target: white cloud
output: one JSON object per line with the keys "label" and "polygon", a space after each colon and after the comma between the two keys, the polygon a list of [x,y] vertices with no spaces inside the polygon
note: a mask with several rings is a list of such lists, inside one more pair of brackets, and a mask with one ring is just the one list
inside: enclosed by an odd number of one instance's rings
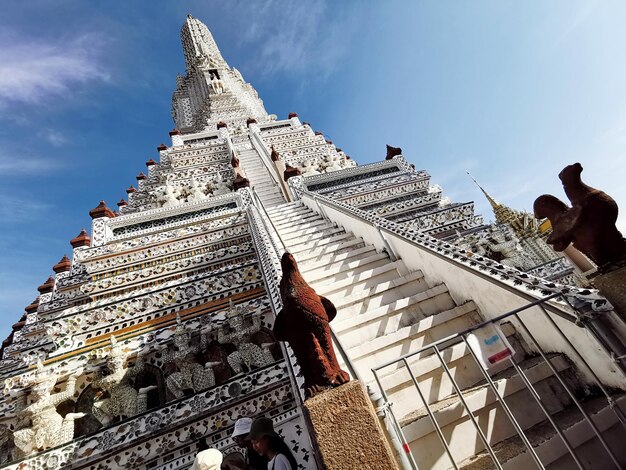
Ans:
{"label": "white cloud", "polygon": [[37,219],[42,212],[50,208],[50,207],[47,203],[20,198],[7,194],[0,194],[0,222],[13,226],[18,222],[30,221]]}
{"label": "white cloud", "polygon": [[68,139],[64,135],[59,132],[55,130],[50,128],[46,128],[38,132],[38,136],[46,140],[51,144],[56,147],[60,147],[67,143]]}
{"label": "white cloud", "polygon": [[0,150],[0,178],[15,175],[33,175],[41,172],[55,169],[61,166],[58,161],[53,160],[49,158],[47,159],[35,156],[24,155],[21,151]]}
{"label": "white cloud", "polygon": [[98,58],[104,41],[99,35],[89,34],[58,42],[52,42],[19,37],[5,32],[0,37],[0,106],[15,103],[37,104],[52,96],[66,96],[73,93],[73,86],[96,80],[105,81],[110,78]]}
{"label": "white cloud", "polygon": [[325,76],[332,72],[333,67],[347,51],[347,42],[353,28],[350,18],[339,18],[328,15],[326,2],[304,2],[292,0],[270,0],[260,8],[252,9],[245,4],[237,4],[237,14],[232,16],[239,19],[241,27],[241,40],[243,44],[254,44],[257,55],[253,65],[268,76],[281,70],[296,73],[311,72]]}

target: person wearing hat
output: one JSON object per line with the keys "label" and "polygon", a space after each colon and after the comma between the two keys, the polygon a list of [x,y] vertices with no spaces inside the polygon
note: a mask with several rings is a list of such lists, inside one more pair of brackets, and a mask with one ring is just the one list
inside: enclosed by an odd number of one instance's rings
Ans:
{"label": "person wearing hat", "polygon": [[248,437],[252,442],[253,447],[259,454],[264,456],[269,459],[267,466],[267,470],[297,470],[297,463],[289,448],[280,436],[274,431],[272,419],[261,417],[253,421]]}
{"label": "person wearing hat", "polygon": [[220,470],[223,459],[223,455],[219,450],[215,449],[209,449],[201,451],[197,454],[195,459],[190,469],[191,470]]}
{"label": "person wearing hat", "polygon": [[267,468],[268,458],[258,454],[254,449],[251,442],[247,437],[250,431],[253,422],[252,418],[244,417],[237,420],[235,424],[232,436],[238,447],[245,450],[246,458],[246,462],[250,470],[266,470]]}

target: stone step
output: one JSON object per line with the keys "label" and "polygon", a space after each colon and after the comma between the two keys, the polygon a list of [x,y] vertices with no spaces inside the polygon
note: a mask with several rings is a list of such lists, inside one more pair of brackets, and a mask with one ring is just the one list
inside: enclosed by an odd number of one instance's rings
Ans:
{"label": "stone step", "polygon": [[[576,406],[570,406],[552,417],[574,449],[585,469],[608,469],[616,467]],[[528,430],[525,434],[543,465],[551,469],[569,469],[577,466],[550,422],[546,420]],[[615,413],[608,404],[606,398],[602,396],[581,402],[583,407],[620,461],[622,468],[626,468],[626,448],[623,444],[624,440],[624,430]],[[519,436],[515,435],[493,446],[494,453],[504,469],[520,469],[535,468],[536,464]],[[460,463],[459,468],[466,470],[481,470],[494,466],[487,450],[482,452]],[[623,411],[626,407],[626,396],[618,395],[613,399]]]}
{"label": "stone step", "polygon": [[340,259],[344,256],[348,256],[351,252],[360,250],[366,246],[361,238],[357,238],[347,232],[333,237],[334,241],[330,243],[314,249],[309,249],[295,253],[292,252],[300,267],[304,269],[311,265],[315,266],[319,262],[331,261],[335,259]]}
{"label": "stone step", "polygon": [[382,259],[374,259],[377,257],[371,257],[372,261],[358,268],[337,274],[337,279],[333,275],[326,277],[320,281],[315,281],[309,282],[316,290],[320,295],[327,296],[352,295],[362,291],[369,290],[383,282],[391,281],[403,276],[398,270],[403,268],[401,262],[391,262],[384,254]]}
{"label": "stone step", "polygon": [[328,295],[329,298],[341,312],[341,316],[350,316],[357,315],[393,302],[401,298],[410,296],[423,291],[428,288],[424,279],[423,275],[420,271],[416,271],[395,279],[383,282],[371,289],[355,293],[351,295]]}
{"label": "stone step", "polygon": [[315,213],[311,213],[309,214],[305,214],[300,217],[295,217],[292,219],[282,220],[284,221],[273,220],[276,227],[289,227],[296,223],[302,223],[309,222],[315,220],[322,220],[322,217]]}
{"label": "stone step", "polygon": [[282,195],[277,195],[273,196],[269,196],[264,198],[261,198],[261,200],[264,204],[266,203],[270,203],[274,206],[284,203],[285,201]]}
{"label": "stone step", "polygon": [[317,220],[326,220],[316,214],[312,216],[309,212],[293,216],[279,220],[277,220],[275,216],[272,216],[272,220],[274,221],[276,226],[282,228],[288,228],[307,222],[311,222]]}
{"label": "stone step", "polygon": [[292,243],[288,244],[289,251],[298,259],[300,255],[314,254],[318,253],[320,249],[332,250],[341,243],[345,243],[349,240],[353,240],[356,238],[351,233],[341,230],[333,235],[325,238],[308,243],[302,244],[298,246],[293,245]]}
{"label": "stone step", "polygon": [[315,226],[298,230],[292,230],[287,233],[283,230],[279,230],[280,235],[285,241],[297,239],[318,233],[325,230],[338,226],[334,223],[326,220],[322,220],[321,223]]}
{"label": "stone step", "polygon": [[294,205],[290,205],[282,207],[279,209],[272,212],[271,215],[279,222],[286,218],[296,216],[301,216],[303,213],[312,212],[309,208],[305,206],[300,203],[294,203]]}
{"label": "stone step", "polygon": [[331,225],[330,224],[327,228],[307,234],[290,238],[284,239],[283,240],[288,247],[292,248],[299,248],[297,247],[308,245],[313,242],[322,242],[330,238],[330,236],[344,232],[343,228]]}
{"label": "stone step", "polygon": [[[353,330],[363,328],[375,328],[377,332],[381,330],[380,322],[385,322],[385,331],[390,332],[394,330],[393,326],[398,322],[404,327],[408,323],[414,324],[413,319],[418,318],[424,322],[422,328],[427,329],[434,325],[433,315],[437,313],[443,316],[446,312],[431,311],[430,306],[425,310],[420,303],[438,295],[449,292],[445,284],[439,284],[409,297],[404,297],[374,310],[351,317],[337,318],[333,323],[333,330],[342,338]],[[453,309],[460,312],[476,310],[474,302],[470,301],[458,306]],[[421,317],[429,317],[422,320]],[[406,319],[401,318],[406,315]]]}
{"label": "stone step", "polygon": [[[440,328],[432,327],[425,330],[420,328],[419,324],[404,326],[393,332],[360,342],[351,341],[350,344],[344,344],[344,348],[347,348],[349,357],[357,366],[368,370],[377,365],[396,359],[409,351],[415,350],[437,339],[444,338],[451,328],[446,328],[439,323]],[[471,326],[471,317],[467,316],[464,323],[462,316],[457,323],[461,323],[466,328]],[[447,303],[453,305],[451,297]],[[374,376],[366,373],[366,377]]]}
{"label": "stone step", "polygon": [[340,260],[336,262],[320,266],[311,266],[306,269],[301,271],[308,283],[316,286],[331,282],[335,279],[340,280],[340,273],[345,273],[348,277],[351,273],[358,274],[363,267],[368,267],[365,269],[371,269],[389,263],[389,258],[386,253],[377,253],[372,246],[370,250],[364,250],[363,256],[358,256],[354,259]]}
{"label": "stone step", "polygon": [[280,189],[277,184],[274,184],[270,182],[266,183],[256,184],[254,186],[254,190],[259,194],[263,194],[274,191],[279,191],[280,193]]}
{"label": "stone step", "polygon": [[[377,255],[375,248],[369,244],[360,248],[339,254],[331,252],[322,258],[300,264],[300,270],[303,274],[306,273],[307,278],[316,281],[321,281],[325,278],[346,271],[352,267],[356,268],[365,264],[365,260],[369,260],[370,257]],[[383,253],[376,259],[388,259],[388,257]]]}
{"label": "stone step", "polygon": [[[429,403],[441,400],[454,393],[453,383],[441,367],[441,363],[432,350],[428,350],[407,360],[413,374]],[[394,412],[399,416],[404,416],[415,408],[416,393],[411,376],[403,363],[399,363],[378,371],[379,380],[394,404]],[[444,358],[456,382],[462,389],[473,386],[483,380],[483,376],[465,343],[458,342],[448,347],[439,346]],[[429,344],[433,341],[446,337],[453,326],[447,325],[448,321],[459,323],[466,323],[473,317],[469,311],[463,318],[462,311],[451,310],[428,317],[433,323],[430,327],[426,321],[427,334],[430,338],[423,340],[422,346]],[[515,357],[521,359],[525,356],[522,348],[517,346],[516,331],[508,322],[501,328],[516,352]],[[504,362],[490,369],[491,376],[509,367],[508,363]],[[367,381],[371,381],[371,386],[378,387],[371,372],[366,372]]]}
{"label": "stone step", "polygon": [[[450,297],[447,288],[444,284],[439,284],[420,293],[397,301],[366,313],[348,318],[335,320],[332,326],[345,348],[382,336],[391,334],[403,327],[412,326],[419,333],[428,333],[429,340],[436,340],[473,325],[475,321],[479,319],[474,302],[467,302],[459,306],[445,307],[450,304]],[[432,334],[435,330],[444,332],[442,334]],[[462,321],[463,317],[469,317]]]}
{"label": "stone step", "polygon": [[[455,394],[430,406],[456,461],[462,461],[483,450],[484,446],[465,409]],[[449,468],[449,462],[446,457],[434,427],[424,407],[399,421],[419,468],[427,468],[435,470]],[[507,416],[501,409],[491,388],[486,385],[480,385],[463,392],[466,403],[492,446],[514,435],[515,431]],[[545,416],[537,405],[520,377],[510,372],[512,368],[504,372],[506,376],[493,381],[515,415],[522,429],[528,429],[544,420]],[[557,413],[570,405],[569,397],[558,388],[557,381],[546,363],[532,359],[520,364],[526,376],[540,395],[543,403],[550,413]],[[571,366],[563,355],[555,355],[549,359],[557,371],[564,371]]]}
{"label": "stone step", "polygon": [[301,222],[299,223],[297,222],[290,226],[284,226],[278,229],[282,237],[283,236],[287,236],[293,233],[300,232],[309,229],[315,228],[328,223],[328,221],[322,218],[319,218],[312,221]]}
{"label": "stone step", "polygon": [[334,251],[330,251],[322,255],[311,257],[297,257],[298,264],[303,274],[308,272],[333,266],[338,263],[344,263],[372,255],[377,252],[373,246],[364,244],[360,247],[354,246],[359,243],[362,243],[360,239],[354,239],[350,245],[353,248],[349,250],[339,248]]}
{"label": "stone step", "polygon": [[403,354],[402,350],[414,350],[423,346],[427,343],[431,342],[427,330],[420,329],[419,322],[418,324],[401,327],[395,331],[384,335],[378,336],[366,342],[359,342],[349,345],[343,344],[348,350],[349,355],[353,361],[358,361],[362,359],[372,359],[376,363],[382,363],[401,356]]}

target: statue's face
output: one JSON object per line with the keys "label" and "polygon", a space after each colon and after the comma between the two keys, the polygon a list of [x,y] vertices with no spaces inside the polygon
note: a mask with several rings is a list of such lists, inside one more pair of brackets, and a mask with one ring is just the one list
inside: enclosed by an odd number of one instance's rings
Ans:
{"label": "statue's face", "polygon": [[121,357],[112,357],[114,358],[109,358],[107,361],[107,365],[110,370],[114,372],[118,371],[122,369],[124,365],[124,359]]}
{"label": "statue's face", "polygon": [[188,342],[188,337],[185,335],[175,335],[174,339],[174,343],[177,348],[181,349],[187,346],[189,341]]}

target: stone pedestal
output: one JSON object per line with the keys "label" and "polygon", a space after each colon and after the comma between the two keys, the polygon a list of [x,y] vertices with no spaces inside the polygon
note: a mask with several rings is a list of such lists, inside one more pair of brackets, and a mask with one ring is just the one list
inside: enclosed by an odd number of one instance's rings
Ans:
{"label": "stone pedestal", "polygon": [[619,316],[626,321],[626,266],[605,274],[600,274],[593,278],[593,284],[600,292],[604,296],[611,302]]}
{"label": "stone pedestal", "polygon": [[363,385],[357,381],[352,381],[337,388],[319,394],[307,400],[304,404],[311,426],[312,436],[318,447],[324,468],[328,470],[398,470],[398,467],[370,399]]}

